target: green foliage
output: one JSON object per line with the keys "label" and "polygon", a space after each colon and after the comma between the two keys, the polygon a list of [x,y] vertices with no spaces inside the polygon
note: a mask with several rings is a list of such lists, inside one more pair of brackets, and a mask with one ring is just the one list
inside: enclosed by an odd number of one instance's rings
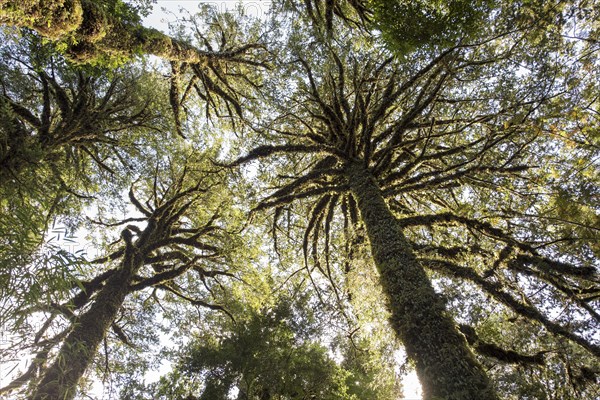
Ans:
{"label": "green foliage", "polygon": [[[395,215],[416,258],[504,399],[570,399],[599,397],[598,332],[599,182],[598,23],[600,10],[596,1],[489,0],[467,1],[348,0],[288,2],[295,14],[276,8],[272,20],[252,21],[243,17],[202,9],[203,16],[181,16],[171,37],[140,25],[140,17],[150,9],[150,0],[85,2],[81,12],[65,13],[64,7],[80,2],[4,2],[0,9],[1,22],[31,28],[43,36],[3,34],[0,75],[0,325],[10,331],[9,345],[0,348],[1,359],[37,358],[15,384],[23,397],[39,380],[72,327],[71,321],[93,306],[110,275],[120,267],[125,245],[119,232],[143,232],[152,218],[147,217],[172,195],[200,183],[204,190],[180,200],[187,205],[169,209],[177,221],[169,232],[183,241],[149,250],[111,324],[94,364],[80,383],[83,397],[98,377],[105,379],[108,396],[130,399],[205,399],[248,398],[391,399],[400,397],[398,348],[388,323],[389,314],[346,168],[361,161]],[[53,220],[64,220],[71,229],[85,225],[105,257],[94,263],[46,243]],[[169,76],[141,60],[125,62],[142,53],[158,54],[171,62]],[[144,385],[148,373],[166,360],[174,361],[173,370],[154,385]],[[194,248],[191,235],[208,233],[203,249]],[[223,167],[222,162],[240,156],[231,166],[252,163],[238,171]],[[182,273],[155,284],[152,280],[166,271]],[[74,34],[82,15],[88,23]],[[399,293],[410,282],[394,282]],[[176,348],[163,349],[167,338]],[[85,64],[75,65],[60,54]]]}
{"label": "green foliage", "polygon": [[175,371],[160,380],[157,391],[164,398],[175,399],[193,395],[201,399],[225,399],[237,392],[237,398],[250,399],[278,398],[283,399],[301,399],[314,397],[321,399],[390,399],[389,384],[375,383],[374,375],[383,370],[380,364],[365,362],[369,350],[362,349],[363,358],[357,358],[350,349],[349,343],[341,338],[337,339],[338,345],[344,348],[344,360],[340,366],[334,360],[330,351],[316,340],[321,329],[311,312],[305,298],[301,296],[294,300],[287,298],[280,298],[270,307],[255,311],[247,311],[234,322],[222,323],[218,331],[207,331],[196,336],[183,352]]}
{"label": "green foliage", "polygon": [[368,3],[373,12],[373,26],[381,32],[383,38],[396,53],[404,55],[417,49],[421,50],[433,46],[443,48],[452,46],[477,34],[479,28],[486,22],[495,0],[480,0],[476,1],[460,0],[441,1],[435,0],[370,0]]}

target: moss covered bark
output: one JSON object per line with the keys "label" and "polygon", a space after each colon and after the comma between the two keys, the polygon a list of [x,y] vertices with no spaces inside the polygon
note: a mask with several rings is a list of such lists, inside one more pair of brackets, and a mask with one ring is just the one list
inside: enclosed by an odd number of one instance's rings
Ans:
{"label": "moss covered bark", "polygon": [[132,252],[125,257],[118,273],[112,275],[99,293],[89,310],[78,319],[73,329],[65,340],[54,363],[48,367],[30,400],[69,400],[75,397],[77,390],[77,384],[91,363],[102,340],[116,318],[128,292],[132,277],[142,264],[142,257]]}
{"label": "moss covered bark", "polygon": [[0,0],[0,22],[6,24],[15,26],[26,27],[37,31],[43,36],[52,39],[57,39],[77,29],[83,23],[83,12],[81,0]]}
{"label": "moss covered bark", "polygon": [[357,201],[362,220],[366,227],[374,260],[380,274],[380,279],[391,313],[391,325],[405,346],[408,356],[416,363],[416,370],[424,391],[424,400],[476,400],[497,399],[493,386],[469,348],[464,336],[459,332],[451,317],[446,313],[444,303],[435,292],[424,270],[419,264],[402,231],[401,227],[385,202],[380,189],[368,170],[360,162],[347,165],[346,173],[353,195]]}
{"label": "moss covered bark", "polygon": [[155,29],[146,28],[137,22],[112,14],[103,7],[101,2],[86,0],[0,0],[0,23],[32,29],[44,37],[55,40],[61,40],[67,48],[67,55],[75,61],[85,63],[127,58],[137,54],[152,54],[164,59],[195,64],[201,64],[212,58],[227,58],[228,54],[202,51],[184,42],[176,40]]}

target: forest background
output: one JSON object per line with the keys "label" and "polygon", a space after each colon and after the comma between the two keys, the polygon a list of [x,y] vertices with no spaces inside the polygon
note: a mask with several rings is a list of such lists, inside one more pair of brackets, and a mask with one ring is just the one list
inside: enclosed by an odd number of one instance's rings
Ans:
{"label": "forest background", "polygon": [[[101,381],[105,398],[226,399],[402,399],[402,373],[415,368],[426,399],[584,399],[598,397],[600,340],[598,336],[599,142],[598,34],[600,6],[596,1],[336,1],[276,2],[261,18],[204,5],[197,14],[178,12],[168,34],[142,26],[153,4],[146,1],[2,1],[0,166],[0,301],[3,335],[2,362],[17,365],[0,389],[2,396],[35,399],[86,398]],[[83,228],[97,247],[93,254],[67,251],[53,243],[53,222],[61,221],[69,235]],[[156,382],[146,382],[147,373],[166,361],[173,367]]]}

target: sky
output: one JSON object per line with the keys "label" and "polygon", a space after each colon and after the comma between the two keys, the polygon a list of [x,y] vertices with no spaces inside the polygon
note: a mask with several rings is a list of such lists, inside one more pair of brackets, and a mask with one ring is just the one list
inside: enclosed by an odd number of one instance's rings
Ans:
{"label": "sky", "polygon": [[177,13],[181,8],[192,13],[199,11],[201,6],[205,5],[209,5],[216,8],[220,11],[227,11],[235,8],[237,4],[241,4],[248,15],[259,16],[264,15],[270,6],[272,1],[262,0],[246,0],[242,1],[234,0],[205,0],[201,1],[197,0],[156,0],[151,14],[143,20],[144,25],[162,30],[166,33],[168,32],[168,20],[173,18],[169,13]]}

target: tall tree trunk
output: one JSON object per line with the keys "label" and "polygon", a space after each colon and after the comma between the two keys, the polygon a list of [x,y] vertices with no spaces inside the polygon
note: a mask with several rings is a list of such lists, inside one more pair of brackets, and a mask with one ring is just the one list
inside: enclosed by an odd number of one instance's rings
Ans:
{"label": "tall tree trunk", "polygon": [[357,201],[361,216],[369,237],[373,257],[380,275],[380,279],[391,313],[391,325],[405,346],[408,355],[416,364],[416,370],[423,388],[425,400],[478,400],[497,399],[492,383],[487,376],[469,348],[463,335],[458,330],[452,319],[446,312],[444,303],[435,292],[423,268],[419,264],[396,219],[385,202],[380,189],[376,182],[362,163],[352,163],[347,166],[346,172],[353,195]]}
{"label": "tall tree trunk", "polygon": [[136,54],[151,54],[167,60],[197,64],[202,64],[213,58],[223,59],[234,58],[253,46],[248,45],[236,50],[222,53],[206,51],[202,51],[184,42],[172,38],[155,29],[147,28],[138,23],[123,20],[106,9],[98,2],[90,0],[0,0],[0,23],[32,29],[36,31],[42,36],[54,40],[72,38],[65,41],[69,45],[68,52],[72,59],[81,62],[88,62],[103,56],[118,56],[127,58]]}
{"label": "tall tree trunk", "polygon": [[91,308],[76,321],[73,329],[65,340],[54,363],[46,371],[30,400],[69,400],[75,397],[79,380],[91,363],[102,340],[115,319],[123,303],[128,292],[130,283],[134,274],[142,265],[142,260],[139,255],[131,252],[124,257],[121,270],[109,278],[105,286],[100,291]]}

